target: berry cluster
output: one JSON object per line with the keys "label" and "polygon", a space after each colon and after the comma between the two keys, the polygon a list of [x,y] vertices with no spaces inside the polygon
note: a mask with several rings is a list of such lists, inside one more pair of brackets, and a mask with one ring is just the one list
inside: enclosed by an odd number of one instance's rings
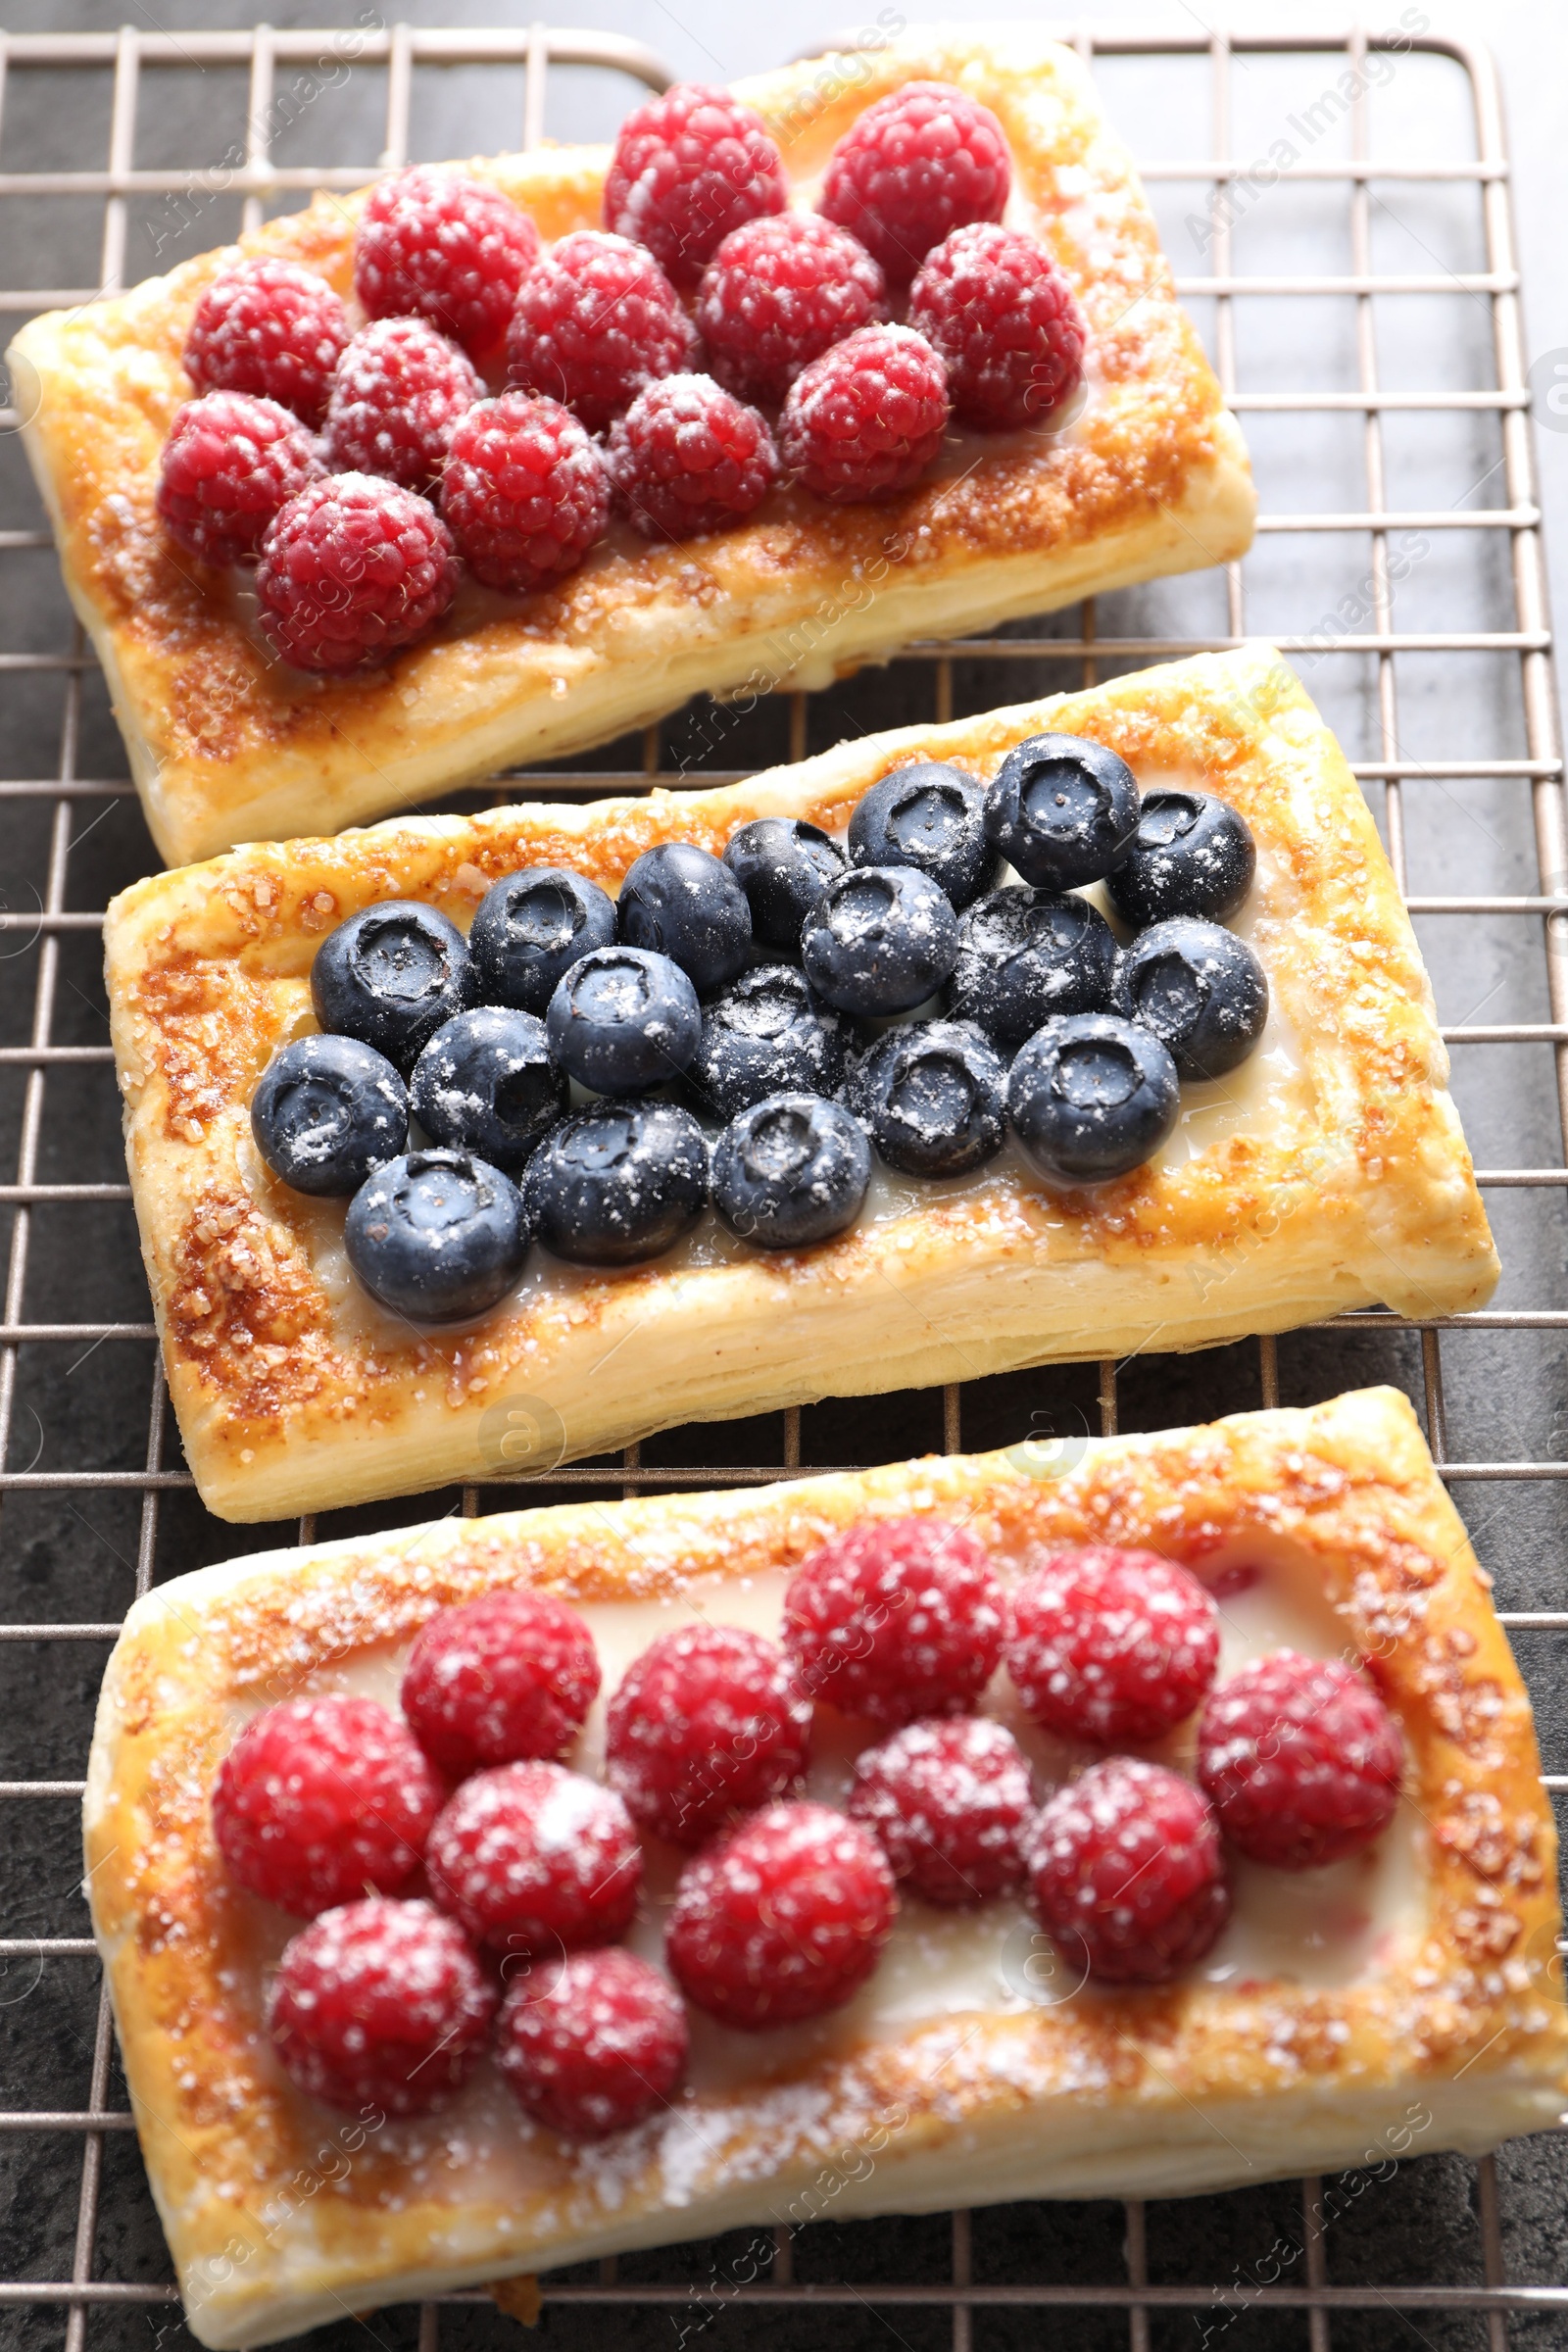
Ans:
{"label": "berry cluster", "polygon": [[[605,187],[603,230],[577,230],[544,251],[534,222],[500,190],[458,172],[414,167],[379,182],[367,197],[355,234],[353,283],[359,332],[339,292],[315,271],[270,256],[226,263],[200,298],[183,354],[198,398],[179,410],[166,446],[157,501],[167,530],[187,553],[212,565],[255,563],[263,624],[280,657],[299,668],[337,673],[385,659],[429,632],[450,610],[464,564],[482,587],[514,594],[545,589],[578,566],[606,534],[612,507],[650,540],[680,541],[738,526],[788,469],[808,492],[834,502],[888,497],[912,487],[938,453],[952,417],[983,431],[1058,421],[1082,380],[1085,326],[1067,280],[1042,243],[999,225],[1012,171],[1003,128],[990,111],[947,84],[916,82],[869,107],[834,151],[816,212],[791,211],[779,150],[757,112],[714,87],[681,84],[633,112],[621,128]],[[907,293],[908,325],[889,322],[889,288]]]}
{"label": "berry cluster", "polygon": [[[1276,1869],[1311,1869],[1362,1850],[1392,1819],[1403,1765],[1399,1732],[1368,1682],[1346,1666],[1282,1650],[1258,1658],[1217,1690],[1217,1608],[1191,1572],[1150,1550],[1086,1548],[1038,1557],[1008,1594],[975,1536],[935,1518],[872,1520],[842,1530],[806,1560],[787,1588],[780,1641],[698,1619],[657,1639],[628,1668],[607,1709],[603,1782],[565,1765],[600,1687],[600,1667],[587,1624],[563,1602],[528,1590],[439,1610],[418,1635],[402,1678],[400,1717],[368,1698],[334,1694],[282,1702],[252,1720],[221,1762],[211,1804],[216,1840],[235,1884],[310,1924],[286,1945],[270,1988],[267,2021],[280,2061],[298,2087],[329,2104],[415,2115],[443,2103],[490,2050],[526,2114],[566,2138],[593,2139],[644,2121],[676,2092],[688,2054],[686,2002],[726,2027],[757,2033],[842,2008],[871,1977],[899,1911],[898,1884],[940,1907],[1021,1894],[1070,1968],[1109,1984],[1164,1984],[1209,1952],[1231,1913],[1226,1847]],[[664,1937],[667,1976],[618,1944],[635,1918],[645,1861],[640,1836],[687,1849]],[[1028,1760],[1014,1733],[976,1707],[1004,1663],[1022,1719],[1091,1753],[1037,1807]],[[845,1809],[802,1798],[818,1705],[861,1734]],[[1196,1781],[1122,1746],[1156,1742],[1199,1710]]]}
{"label": "berry cluster", "polygon": [[[527,867],[493,884],[466,939],[440,911],[410,901],[373,904],[324,939],[311,973],[318,1034],[291,1042],[269,1064],[252,1102],[252,1131],[266,1163],[298,1191],[353,1197],[345,1224],[349,1260],[368,1291],[394,1313],[421,1321],[460,1321],[491,1309],[514,1284],[531,1242],[585,1265],[638,1264],[672,1247],[710,1203],[729,1232],[761,1249],[803,1250],[840,1235],[861,1214],[875,1154],[900,1173],[946,1181],[982,1168],[1011,1136],[1034,1173],[1056,1188],[1104,1182],[1142,1165],[1171,1132],[1183,1078],[1218,1078],[1253,1050],[1268,1014],[1268,985],[1252,950],[1223,924],[1249,892],[1255,853],[1236,809],[1203,793],[1164,790],[1144,798],[1117,755],[1083,738],[1046,734],[1014,747],[988,787],[962,769],[925,761],[896,769],[861,797],[843,845],[802,820],[763,817],[739,827],[720,858],[678,841],[643,853],[614,899],[569,868]],[[557,404],[505,395],[459,419],[447,466],[450,503],[481,418],[512,402],[532,410],[545,470],[554,434],[582,431]],[[612,454],[643,410],[677,441],[687,376],[654,385],[612,430]],[[569,563],[549,534],[522,542],[496,525],[497,563]],[[1102,878],[1130,940],[1125,949],[1079,887]],[[598,1100],[571,1112],[572,1082]],[[998,888],[1004,860],[1023,879]]]}
{"label": "berry cluster", "polygon": [[267,2021],[281,2062],[299,2087],[334,2106],[374,2103],[393,2116],[440,2106],[471,2074],[488,2046],[526,2113],[570,2137],[591,2138],[635,2123],[666,2099],[684,2069],[688,2034],[680,2005],[657,1970],[612,1945],[632,1920],[643,1862],[630,1813],[614,1792],[558,1761],[575,1742],[601,1683],[598,1658],[585,1622],[560,1600],[517,1590],[437,1612],[418,1636],[403,1675],[401,1719],[369,1699],[332,1695],[283,1702],[252,1720],[221,1763],[212,1800],[214,1834],[233,1880],[257,1896],[312,1923],[287,1944],[270,1989]]}

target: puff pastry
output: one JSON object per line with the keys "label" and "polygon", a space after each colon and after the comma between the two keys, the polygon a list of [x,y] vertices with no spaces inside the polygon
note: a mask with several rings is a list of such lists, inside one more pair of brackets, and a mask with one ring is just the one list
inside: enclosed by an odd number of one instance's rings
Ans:
{"label": "puff pastry", "polygon": [[[1525,1692],[1470,1545],[1402,1395],[1385,1389],[1168,1434],[1099,1441],[1065,1478],[1031,1477],[1029,1451],[932,1459],[773,1488],[492,1516],[237,1560],[173,1581],[135,1604],[105,1676],[85,1803],[88,1885],[145,2157],[195,2333],[212,2347],[265,2343],[349,2310],[753,2223],[944,2207],[1033,2196],[1171,2195],[1453,2147],[1474,2153],[1557,2120],[1568,2084],[1568,2026],[1556,1958],[1555,1837]],[[263,1980],[291,1924],[228,1885],[209,1829],[208,1796],[219,1759],[250,1713],[281,1697],[347,1687],[394,1699],[401,1654],[436,1607],[519,1582],[545,1586],[587,1609],[610,1686],[652,1635],[691,1614],[776,1629],[785,1577],[812,1547],[857,1518],[913,1511],[960,1515],[994,1550],[1004,1576],[1036,1543],[1146,1543],[1220,1582],[1225,1674],[1264,1647],[1371,1659],[1407,1743],[1406,1791],[1395,1823],[1366,1857],[1296,1878],[1239,1867],[1236,1919],[1209,1959],[1172,1987],[1124,1994],[1060,1986],[1031,1963],[1030,1922],[1005,1902],[942,1916],[910,1900],[873,1981],[847,2011],[809,2026],[748,2037],[698,2022],[691,2084],[669,2111],[596,2149],[572,2149],[523,2120],[494,2076],[476,2077],[457,2108],[418,2123],[354,2122],[306,2101],[274,2063],[259,2022]],[[632,1939],[658,1957],[661,1882]],[[597,1714],[576,1760],[593,1769]]]}
{"label": "puff pastry", "polygon": [[[12,347],[13,381],[38,381],[26,446],[55,528],[68,589],[104,665],[155,842],[172,864],[247,840],[340,829],[465,780],[602,742],[678,707],[693,693],[814,686],[918,637],[953,637],[1128,583],[1238,557],[1250,542],[1254,498],[1242,438],[1183,313],[1139,180],[1077,58],[1028,25],[909,30],[879,51],[812,60],[739,85],[774,130],[803,203],[838,138],[869,102],[914,77],[956,81],[1002,117],[1017,167],[1009,219],[1047,240],[1075,285],[1092,324],[1088,406],[1061,435],[956,436],[931,477],[899,501],[834,510],[799,491],[780,492],[735,533],[658,550],[622,530],[560,590],[509,602],[470,591],[444,630],[377,672],[344,681],[310,679],[270,662],[244,598],[178,553],[156,527],[153,503],[160,448],[175,406],[190,394],[179,357],[191,312],[228,248],[90,309],[34,319]],[[474,164],[532,213],[546,237],[597,225],[609,149],[576,147]],[[335,195],[255,232],[246,249],[289,255],[350,292],[352,236],[360,199]]]}
{"label": "puff pastry", "polygon": [[[258,847],[131,887],[108,912],[107,969],[133,1192],[170,1385],[188,1458],[208,1507],[229,1519],[272,1518],[594,1452],[682,1421],[970,1377],[1044,1361],[1201,1347],[1380,1300],[1422,1316],[1474,1306],[1491,1294],[1497,1264],[1452,1103],[1427,978],[1368,810],[1341,753],[1291,670],[1266,647],[1147,671],[1081,694],[870,738],[715,791],[407,820],[329,840]],[[1158,1157],[1127,1179],[1080,1196],[1052,1196],[1008,1153],[972,1178],[939,1186],[878,1174],[862,1220],[837,1241],[798,1255],[760,1253],[724,1238],[711,1216],[662,1260],[631,1273],[587,1273],[534,1257],[514,1297],[469,1331],[417,1333],[378,1312],[347,1269],[341,1202],[308,1200],[269,1175],[249,1137],[249,1098],[275,1046],[311,1026],[308,968],[323,933],[368,902],[424,898],[466,926],[491,880],[533,861],[571,864],[612,890],[644,848],[676,837],[718,851],[742,822],[773,811],[842,828],[861,792],[910,758],[955,760],[988,780],[1011,744],[1048,726],[1094,736],[1126,758],[1142,785],[1196,780],[1238,806],[1258,842],[1258,880],[1239,920],[1268,969],[1275,1007],[1257,1053],[1232,1078],[1185,1089],[1183,1120]]]}

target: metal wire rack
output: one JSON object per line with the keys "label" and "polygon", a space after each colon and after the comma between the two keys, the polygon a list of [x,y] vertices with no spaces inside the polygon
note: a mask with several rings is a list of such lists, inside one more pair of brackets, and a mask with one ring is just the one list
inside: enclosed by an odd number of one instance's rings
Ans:
{"label": "metal wire rack", "polygon": [[[1143,167],[1174,251],[1202,265],[1180,279],[1253,445],[1267,496],[1254,556],[1211,579],[1130,594],[950,650],[929,644],[825,697],[787,696],[746,724],[675,720],[587,769],[506,778],[491,800],[710,780],[921,709],[940,716],[1238,640],[1272,617],[1353,752],[1436,973],[1468,1126],[1482,1166],[1510,1275],[1497,1307],[1426,1325],[1378,1312],[1200,1358],[1029,1375],[684,1433],[551,1476],[549,1494],[763,1480],[821,1463],[997,1441],[1028,1427],[1153,1425],[1390,1377],[1412,1389],[1437,1455],[1494,1565],[1551,1757],[1568,1762],[1552,1532],[1560,1529],[1565,1144],[1568,1139],[1568,856],[1503,126],[1490,60],[1435,36],[1065,34],[1137,114],[1132,67],[1188,95],[1159,121],[1208,122],[1208,147]],[[103,896],[152,864],[93,663],[67,613],[13,433],[0,442],[0,663],[12,713],[0,783],[10,882],[0,917],[0,1111],[15,1159],[0,1357],[0,1666],[5,1752],[40,1776],[1,1779],[0,2193],[11,2197],[0,2312],[16,2342],[182,2334],[117,2070],[110,2014],[73,1880],[79,1772],[100,1660],[132,1592],[199,1561],[316,1530],[228,1530],[205,1518],[177,1462],[133,1252],[96,956]],[[1250,2342],[1568,2342],[1562,2146],[1549,2135],[1474,2166],[1429,2157],[1361,2201],[1318,2180],[1180,2206],[1041,2208],[775,2234],[770,2266],[745,2283],[724,2243],[595,2266],[546,2281],[543,2302],[557,2342],[611,2325],[628,2345],[712,2328],[713,2346],[808,2326],[832,2344],[1001,2344],[1049,2311],[1063,2343]],[[631,40],[567,30],[389,30],[367,9],[357,30],[0,36],[0,204],[19,275],[74,256],[79,283],[0,288],[0,314],[82,303],[322,188],[348,188],[411,155],[541,140],[567,66],[664,86],[660,60]],[[371,2320],[382,2342],[478,2343],[496,2308],[475,2294]],[[1408,494],[1411,426],[1429,474],[1447,447],[1494,463],[1452,502]],[[331,1520],[341,1530],[529,1500],[498,1485]],[[220,89],[234,86],[240,131],[220,162],[192,168],[192,145],[211,155]],[[1396,74],[1422,76],[1424,140],[1385,97]],[[488,104],[514,110],[486,143],[474,128],[472,70]],[[1253,322],[1283,298],[1296,325],[1271,337]],[[469,72],[461,117],[427,96]],[[1387,305],[1405,305],[1390,367]]]}

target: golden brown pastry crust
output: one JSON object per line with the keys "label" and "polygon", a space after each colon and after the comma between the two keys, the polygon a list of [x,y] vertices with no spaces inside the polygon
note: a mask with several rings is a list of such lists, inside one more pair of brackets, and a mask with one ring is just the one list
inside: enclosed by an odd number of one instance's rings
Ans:
{"label": "golden brown pastry crust", "polygon": [[[717,791],[407,820],[329,840],[262,846],[135,885],[112,905],[106,929],[107,970],[133,1192],[170,1385],[190,1464],[207,1505],[225,1518],[275,1518],[529,1464],[502,1445],[514,1406],[554,1430],[556,1458],[587,1455],[663,1427],[818,1398],[954,1381],[1035,1362],[1200,1347],[1381,1300],[1408,1313],[1448,1313],[1483,1301],[1497,1265],[1446,1082],[1447,1065],[1415,942],[1359,789],[1302,688],[1266,647],[1146,672],[1077,695],[869,739]],[[490,881],[528,862],[566,862],[612,889],[642,849],[672,837],[719,850],[741,823],[769,810],[841,826],[863,790],[911,758],[955,759],[988,778],[1012,743],[1049,725],[1083,733],[1117,749],[1145,782],[1175,773],[1232,800],[1252,826],[1261,857],[1249,915],[1279,1009],[1298,1039],[1302,1072],[1294,1092],[1219,1124],[1201,1151],[1078,1197],[1049,1196],[1004,1159],[964,1185],[906,1187],[888,1214],[799,1256],[688,1244],[646,1269],[600,1275],[557,1266],[468,1332],[416,1331],[378,1314],[343,1267],[343,1203],[312,1202],[270,1177],[251,1145],[247,1105],[278,1042],[311,1026],[308,967],[324,932],[368,903],[400,896],[430,900],[466,927]]]}
{"label": "golden brown pastry crust", "polygon": [[[1411,2145],[1476,2150],[1556,2120],[1568,2080],[1552,1825],[1525,1691],[1469,1544],[1402,1395],[1373,1389],[1309,1409],[1236,1416],[1207,1428],[1101,1442],[1061,1480],[1032,1480],[1010,1454],[940,1458],[773,1488],[509,1514],[240,1560],[175,1581],[136,1604],[105,1676],[85,1804],[87,1879],[145,2157],[197,2334],[216,2347],[267,2342],[341,2311],[772,2218],[827,2178],[833,2215],[928,2209],[1029,2195],[1167,2194],[1381,2160]],[[322,1667],[407,1642],[437,1607],[522,1582],[585,1602],[676,1595],[694,1579],[783,1572],[850,1522],[913,1510],[959,1515],[990,1545],[1016,1558],[1030,1543],[1132,1542],[1199,1566],[1225,1545],[1289,1545],[1342,1622],[1346,1655],[1370,1659],[1407,1741],[1406,1792],[1424,1822],[1424,1903],[1399,1954],[1328,1990],[1280,1980],[1200,1983],[1016,2013],[954,2014],[684,2101],[602,2153],[570,2149],[517,2122],[524,2173],[490,2203],[454,2196],[420,2161],[431,2127],[362,2131],[294,2094],[267,2052],[242,1961],[258,1907],[229,1888],[209,1831],[208,1791],[240,1711],[292,1694]]]}
{"label": "golden brown pastry crust", "polygon": [[[877,53],[811,61],[740,85],[778,134],[793,181],[808,181],[863,106],[911,77],[958,82],[1003,119],[1017,166],[1013,218],[1048,241],[1080,294],[1091,322],[1089,406],[1062,436],[959,437],[933,478],[891,503],[833,509],[798,490],[779,493],[740,531],[656,550],[622,527],[561,590],[509,601],[468,589],[445,628],[381,670],[345,680],[310,679],[271,661],[230,582],[189,560],[161,533],[153,507],[160,449],[175,406],[191,392],[179,357],[195,301],[233,248],[208,255],[112,301],[35,319],[16,338],[12,368],[36,371],[42,402],[25,434],[74,606],[102,660],[155,841],[172,864],[243,841],[329,831],[414,803],[459,781],[607,741],[706,692],[813,685],[918,637],[954,637],[1131,582],[1237,558],[1250,544],[1255,501],[1241,436],[1183,313],[1131,160],[1104,124],[1088,75],[1075,56],[1028,26],[909,31]],[[471,166],[530,210],[547,239],[598,222],[608,149],[557,149]],[[244,246],[303,261],[350,294],[352,231],[362,198],[333,196],[260,229]]]}

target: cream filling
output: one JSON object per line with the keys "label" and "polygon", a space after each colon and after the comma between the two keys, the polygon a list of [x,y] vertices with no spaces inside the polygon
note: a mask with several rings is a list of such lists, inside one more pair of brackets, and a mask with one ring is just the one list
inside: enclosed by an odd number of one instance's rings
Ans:
{"label": "cream filling", "polygon": [[[945,1910],[905,1894],[896,1927],[870,1982],[849,2006],[821,2020],[759,2034],[733,2033],[694,2014],[691,2084],[700,2093],[761,2080],[865,2044],[900,2039],[921,2024],[956,2013],[1018,2014],[1065,2001],[1093,2004],[1100,1995],[1071,1979],[1020,1901],[996,1899],[968,1911]],[[1362,1854],[1325,1869],[1296,1875],[1232,1861],[1235,1912],[1225,1935],[1194,1974],[1200,1981],[1235,1988],[1269,1979],[1308,1988],[1342,1987],[1388,1972],[1422,1934],[1429,1881],[1425,1831],[1407,1802],[1384,1836]],[[1346,1654],[1344,1631],[1321,1592],[1320,1568],[1286,1544],[1250,1544],[1204,1564],[1222,1620],[1221,1682],[1253,1658],[1285,1645],[1323,1658]],[[743,1627],[775,1639],[780,1631],[786,1578],[781,1574],[735,1581],[695,1580],[677,1599],[583,1604],[601,1662],[604,1687],[567,1762],[595,1778],[603,1772],[604,1707],[631,1663],[657,1636],[695,1621]],[[1022,1717],[1005,1671],[998,1671],[981,1708],[1008,1725],[1029,1756],[1041,1797],[1096,1753],[1053,1740]],[[805,1792],[819,1801],[842,1806],[866,1730],[822,1708]],[[406,1647],[333,1662],[303,1686],[306,1691],[353,1690],[396,1708]],[[662,1967],[663,1920],[684,1856],[656,1842],[648,1852],[642,1902],[627,1942]],[[1192,1719],[1147,1752],[1191,1771],[1196,1724]],[[292,1925],[270,1913],[272,1928],[255,1966],[273,1960]],[[1009,1581],[1027,1563],[1000,1552],[998,1570]]]}

